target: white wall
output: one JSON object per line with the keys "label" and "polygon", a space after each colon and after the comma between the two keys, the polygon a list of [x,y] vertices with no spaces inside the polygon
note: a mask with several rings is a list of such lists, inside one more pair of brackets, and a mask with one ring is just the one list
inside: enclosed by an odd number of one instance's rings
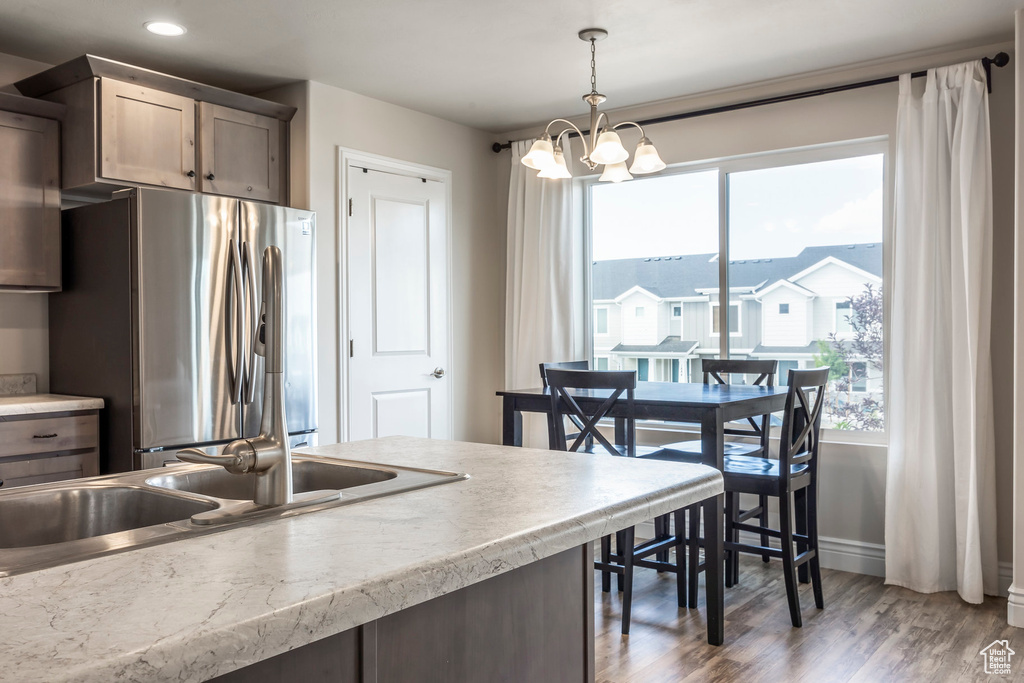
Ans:
{"label": "white wall", "polygon": [[504,385],[504,330],[505,204],[496,196],[497,170],[487,133],[334,87],[310,81],[261,94],[301,108],[292,131],[292,203],[318,212],[318,336],[320,441],[325,444],[340,439],[338,304],[342,273],[337,258],[338,204],[338,147],[343,147],[452,171],[453,308],[452,313],[454,366],[448,372],[454,387],[454,439],[496,443],[500,438],[500,402],[493,393]]}
{"label": "white wall", "polygon": [[[292,123],[290,204],[318,211],[320,413],[321,443],[335,442],[338,434],[337,323],[336,203],[337,199],[336,147],[341,146],[452,170],[454,368],[449,369],[454,386],[455,438],[491,442],[500,440],[500,403],[493,393],[503,385],[504,255],[504,188],[498,188],[489,134],[353,93],[315,83],[296,83],[260,95],[296,106],[300,110]],[[49,388],[47,294],[0,294],[0,374],[31,372],[38,374],[40,391]],[[14,91],[7,85],[50,66],[0,53],[0,90]]]}
{"label": "white wall", "polygon": [[[649,126],[645,130],[667,164],[676,164],[886,135],[894,142],[898,88],[894,83],[784,103]],[[823,457],[821,535],[865,545],[871,551],[884,542],[885,447],[878,444],[826,444]],[[635,120],[868,79],[994,55],[999,50],[1012,51],[1013,45],[1001,44],[911,58],[898,63],[878,64],[699,96],[611,112],[612,121]],[[1013,288],[1013,208],[1014,72],[1012,66],[993,70],[991,105],[994,193],[994,245],[993,284],[997,310]],[[1006,369],[1012,366],[1013,324],[1010,315],[993,317],[993,349],[998,490],[997,495],[999,559],[1010,561],[1012,542],[1012,376]],[[533,126],[495,136],[497,142],[538,136],[546,121]],[[650,441],[679,439],[679,434],[647,435]],[[573,173],[578,177],[585,171],[577,163]],[[553,118],[573,112],[552,112]],[[508,165],[504,154],[499,166]],[[573,120],[586,127],[587,121]]]}

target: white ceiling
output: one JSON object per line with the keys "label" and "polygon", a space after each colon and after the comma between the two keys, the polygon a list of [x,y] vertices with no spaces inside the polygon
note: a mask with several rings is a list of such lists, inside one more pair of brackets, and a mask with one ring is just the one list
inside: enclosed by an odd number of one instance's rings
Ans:
{"label": "white ceiling", "polygon": [[[592,25],[608,29],[610,37],[598,45],[598,89],[610,96],[606,107],[615,108],[938,48],[967,46],[1012,39],[1014,11],[1024,0],[574,0],[162,0],[3,0],[0,4],[0,51],[55,64],[87,52],[219,85],[253,92],[293,80],[316,80],[493,132],[509,130],[558,116],[585,112],[580,96],[589,89],[589,47],[575,36],[578,30]],[[159,19],[182,23],[189,31],[183,38],[160,38],[143,30],[144,22]]]}

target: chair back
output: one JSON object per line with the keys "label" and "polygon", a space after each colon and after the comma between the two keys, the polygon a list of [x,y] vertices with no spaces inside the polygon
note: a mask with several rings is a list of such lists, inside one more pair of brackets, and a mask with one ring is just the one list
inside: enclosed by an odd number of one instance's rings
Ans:
{"label": "chair back", "polygon": [[793,477],[792,466],[806,464],[813,481],[816,480],[817,460],[819,449],[820,426],[829,371],[828,367],[806,370],[790,370],[788,376],[788,392],[780,435],[779,464],[780,476],[788,480]]}
{"label": "chair back", "polygon": [[709,384],[712,378],[719,384],[730,384],[722,375],[747,374],[757,376],[752,385],[760,386],[763,384],[767,386],[774,386],[778,365],[778,360],[744,359],[740,360],[734,359],[710,359],[704,358],[702,362],[703,384]]}
{"label": "chair back", "polygon": [[[710,359],[704,358],[701,365],[704,385],[710,384],[712,379],[718,384],[730,384],[722,375],[728,375],[730,379],[737,374],[757,375],[752,385],[774,387],[778,364],[778,360],[742,359]],[[746,418],[751,428],[725,427],[724,434],[759,438],[763,453],[767,453],[770,415],[765,415],[758,418],[750,417]]]}
{"label": "chair back", "polygon": [[[637,380],[635,371],[595,371],[547,369],[547,375],[551,405],[551,450],[579,451],[590,438],[599,444],[612,455],[621,455],[620,451],[599,431],[598,423],[618,405],[617,418],[624,418],[626,422],[626,454],[631,457],[636,456],[635,431],[635,409],[634,396]],[[580,431],[570,446],[567,442],[563,416],[568,417]],[[609,393],[607,397],[591,397],[580,391],[574,396],[573,389]]]}
{"label": "chair back", "polygon": [[547,370],[552,369],[575,370],[590,370],[590,364],[588,360],[582,360],[580,361],[546,362],[540,364],[540,374],[542,382],[542,387],[548,387]]}

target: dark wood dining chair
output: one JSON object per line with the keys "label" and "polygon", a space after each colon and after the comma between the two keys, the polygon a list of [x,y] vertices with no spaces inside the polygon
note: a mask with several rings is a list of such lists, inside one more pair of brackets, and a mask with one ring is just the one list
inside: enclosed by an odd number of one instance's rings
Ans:
{"label": "dark wood dining chair", "polygon": [[587,360],[581,360],[577,361],[544,362],[539,364],[542,387],[548,388],[547,370],[551,369],[572,370],[583,370],[585,371],[590,369],[590,362]]}
{"label": "dark wood dining chair", "polygon": [[[746,359],[702,359],[703,384],[728,384],[738,375],[754,375],[753,386],[774,386],[778,367],[778,360]],[[732,441],[725,442],[724,452],[726,456],[740,456],[763,457],[767,451],[771,415],[765,415],[758,418],[747,418],[748,426],[728,426],[723,430],[726,435],[756,438],[756,443]],[[700,505],[688,508],[689,522],[689,571],[690,607],[696,607],[695,595],[700,573],[705,568],[699,557],[700,538],[699,533]],[[662,458],[677,461],[699,463],[702,459],[702,448],[701,439],[665,444]],[[738,504],[738,497],[730,500],[727,496],[725,515],[744,522],[757,517],[762,527],[768,528],[768,507],[767,496],[760,496],[756,507],[745,510],[733,510],[730,504]],[[728,561],[727,580],[731,586],[738,578],[738,557],[730,555]],[[761,545],[769,545],[769,535],[761,535]],[[762,555],[763,562],[769,562],[770,556],[766,554]]]}
{"label": "dark wood dining chair", "polygon": [[[636,412],[635,403],[636,373],[632,371],[592,371],[547,369],[551,406],[549,417],[550,449],[555,450],[606,454],[622,457],[656,457],[663,453],[661,449],[637,446],[635,431]],[[677,597],[680,608],[686,605],[685,555],[681,544],[682,535],[669,536],[665,526],[654,538],[636,546],[634,526],[616,533],[616,552],[612,553],[611,536],[601,538],[601,557],[594,565],[602,574],[602,591],[610,592],[610,574],[617,574],[618,589],[622,592],[622,634],[628,636],[630,624],[633,571],[639,566],[677,574]],[[612,443],[600,430],[602,420],[609,417],[614,408],[616,418],[624,421],[625,444]],[[565,417],[569,417],[580,430],[575,439],[569,439],[565,431]],[[666,554],[676,547],[676,564],[646,558]],[[674,512],[677,530],[685,530],[683,510]],[[584,397],[593,397],[594,400],[580,401]]]}
{"label": "dark wood dining chair", "polygon": [[[581,370],[585,371],[590,369],[590,362],[586,360],[578,361],[544,362],[539,364],[540,374],[543,389],[548,387],[547,371],[550,369],[573,370]],[[571,440],[578,436],[580,432],[576,432],[566,435],[567,440]],[[553,438],[551,431],[551,423],[549,420],[549,443]],[[586,444],[587,449],[591,448],[593,444],[592,437]],[[571,415],[568,419],[573,422],[578,430],[579,426]]]}
{"label": "dark wood dining chair", "polygon": [[[726,515],[725,548],[732,558],[743,552],[782,558],[791,619],[794,627],[801,627],[802,621],[798,590],[798,570],[806,565],[809,571],[800,579],[811,581],[816,608],[822,609],[824,605],[820,569],[818,540],[818,479],[820,426],[829,368],[825,367],[811,370],[790,370],[788,376],[788,393],[781,426],[778,459],[748,456],[726,456],[723,471],[726,499],[733,498],[732,509],[737,510],[736,500],[741,493],[779,498],[780,521],[778,530],[751,525],[740,519]],[[777,549],[762,541],[761,546],[740,543],[738,534],[742,531],[779,539],[781,547]]]}

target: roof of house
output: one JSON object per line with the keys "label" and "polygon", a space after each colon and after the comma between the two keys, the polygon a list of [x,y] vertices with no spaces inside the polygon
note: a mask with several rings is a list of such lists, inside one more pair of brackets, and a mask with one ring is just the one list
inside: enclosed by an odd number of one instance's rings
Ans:
{"label": "roof of house", "polygon": [[814,341],[809,344],[796,346],[771,346],[760,344],[754,347],[750,353],[751,356],[778,354],[797,353],[805,353],[816,354],[821,352],[817,341]]}
{"label": "roof of house", "polygon": [[679,336],[668,336],[658,344],[654,345],[632,345],[618,344],[609,351],[612,353],[653,353],[658,354],[662,353],[685,354],[689,353],[698,345],[698,341],[693,341],[681,340]]}
{"label": "roof of house", "polygon": [[[612,300],[633,287],[638,286],[662,298],[694,296],[698,289],[713,289],[718,287],[718,261],[713,253],[678,256],[625,259],[594,262],[592,271],[593,295],[594,300]],[[780,258],[737,260],[729,262],[729,288],[763,286],[781,279],[788,279],[830,256],[877,276],[882,277],[882,243],[808,247],[795,256]]]}

